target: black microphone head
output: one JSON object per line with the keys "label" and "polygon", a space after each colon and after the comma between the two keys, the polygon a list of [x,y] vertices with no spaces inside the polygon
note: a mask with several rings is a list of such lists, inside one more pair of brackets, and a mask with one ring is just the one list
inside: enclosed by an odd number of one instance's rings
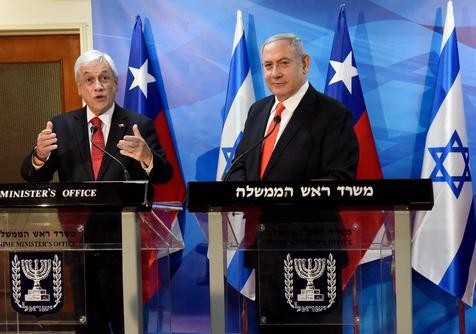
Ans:
{"label": "black microphone head", "polygon": [[280,122],[281,120],[281,116],[280,115],[276,115],[274,118],[274,123],[276,124]]}
{"label": "black microphone head", "polygon": [[94,125],[92,125],[90,130],[92,135],[93,135],[97,132],[98,128]]}

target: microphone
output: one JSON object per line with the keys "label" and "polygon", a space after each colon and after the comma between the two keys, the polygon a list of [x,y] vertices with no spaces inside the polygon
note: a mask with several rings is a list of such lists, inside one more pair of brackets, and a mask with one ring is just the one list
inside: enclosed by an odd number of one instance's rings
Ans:
{"label": "microphone", "polygon": [[[90,141],[93,146],[103,152],[103,153],[107,155],[121,166],[123,170],[123,173],[124,181],[130,181],[130,177],[129,173],[123,163],[118,159],[110,153],[104,149],[99,146],[91,140],[92,141]],[[94,125],[92,125],[91,128],[91,135],[93,135],[97,132],[98,128]]]}
{"label": "microphone", "polygon": [[253,150],[261,144],[273,133],[277,126],[281,121],[281,117],[280,115],[276,115],[273,119],[274,124],[271,130],[263,137],[256,143],[249,148],[233,160],[232,164],[223,178],[223,182],[227,181],[233,169],[236,165],[236,163],[240,160],[251,151]]}

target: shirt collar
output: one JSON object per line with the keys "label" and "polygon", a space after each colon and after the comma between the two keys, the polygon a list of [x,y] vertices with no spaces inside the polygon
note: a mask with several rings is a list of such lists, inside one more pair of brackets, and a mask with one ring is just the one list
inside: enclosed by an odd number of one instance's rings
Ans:
{"label": "shirt collar", "polygon": [[[290,97],[284,101],[282,103],[288,111],[293,112],[294,112],[297,107],[305,94],[307,91],[309,87],[309,83],[306,79],[306,82],[299,88],[297,92]],[[275,96],[275,102],[272,110],[274,110],[279,102]]]}
{"label": "shirt collar", "polygon": [[[113,103],[111,107],[103,113],[102,114],[98,116],[101,120],[103,124],[105,124],[110,125],[112,121],[112,117],[115,106],[115,103]],[[96,116],[90,109],[88,105],[87,108],[87,119],[88,125],[92,118],[96,117]]]}

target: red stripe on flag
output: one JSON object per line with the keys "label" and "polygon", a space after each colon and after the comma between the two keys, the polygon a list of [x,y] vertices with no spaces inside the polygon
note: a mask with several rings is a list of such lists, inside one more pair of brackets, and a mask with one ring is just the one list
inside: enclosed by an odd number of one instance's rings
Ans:
{"label": "red stripe on flag", "polygon": [[[159,137],[159,141],[165,152],[166,158],[172,166],[173,170],[173,176],[169,182],[162,184],[154,184],[155,192],[153,202],[173,202],[182,204],[185,201],[186,189],[175,148],[170,132],[168,124],[164,110],[161,110],[154,121],[154,125]],[[150,300],[160,287],[161,283],[158,261],[158,255],[156,250],[144,250],[141,255],[142,263],[142,295],[144,304]],[[168,229],[172,229],[172,225],[177,216],[177,211],[168,211],[160,210],[155,214],[158,214]],[[160,235],[165,236],[169,234],[163,226],[158,225],[153,227]],[[141,234],[142,243],[146,242],[151,237],[147,233],[146,229],[142,229]],[[153,240],[152,245],[164,244],[162,240]],[[155,221],[155,219],[150,219],[149,222]],[[165,217],[161,215],[169,215]]]}
{"label": "red stripe on flag", "polygon": [[[148,302],[158,290],[161,284],[161,274],[159,269],[157,247],[168,244],[173,244],[173,242],[166,238],[170,238],[169,230],[172,230],[172,225],[177,218],[178,212],[179,211],[158,209],[153,211],[160,220],[160,223],[154,215],[148,212],[141,212],[140,215],[141,219],[147,221],[147,223],[141,223],[141,245],[145,248],[141,253],[142,290],[143,303]],[[162,275],[170,275],[170,273],[162,273]]]}
{"label": "red stripe on flag", "polygon": [[165,151],[167,161],[169,161],[173,168],[173,175],[171,180],[166,183],[158,185],[154,185],[155,190],[154,201],[159,202],[176,202],[183,203],[186,192],[185,184],[179,164],[178,159],[172,138],[170,133],[168,124],[164,110],[161,110],[154,121],[154,124],[158,134],[160,143]]}
{"label": "red stripe on flag", "polygon": [[[348,252],[348,257],[349,263],[342,271],[342,281],[343,287],[345,287],[354,273],[362,258],[374,239],[381,226],[387,217],[389,212],[375,211],[346,211],[340,213],[345,229],[352,231],[352,235],[350,236],[352,245],[358,245],[357,249]],[[360,222],[358,226],[355,226],[356,222]]]}
{"label": "red stripe on flag", "polygon": [[[344,288],[354,273],[366,251],[368,249],[388,215],[388,212],[376,211],[346,211],[340,213],[345,228],[352,231],[351,238],[352,245],[359,245],[359,249],[348,251],[349,264],[342,270],[342,283]],[[357,171],[357,179],[382,179],[383,177],[371,129],[367,112],[364,111],[354,127],[355,132],[359,143],[359,161]],[[356,222],[360,223],[357,227]]]}
{"label": "red stripe on flag", "polygon": [[[154,125],[158,134],[160,142],[166,154],[166,158],[172,166],[173,170],[173,175],[171,180],[166,183],[158,185],[154,184],[155,193],[154,198],[154,202],[172,202],[183,203],[185,198],[186,190],[184,181],[173,142],[164,110],[161,110],[154,121]],[[157,261],[158,259],[156,250],[144,250],[141,257],[142,261],[142,295],[144,304],[150,300],[159,288],[161,284],[160,273]],[[173,223],[177,216],[177,212],[171,211],[169,217],[161,217],[167,228],[171,229]],[[143,243],[150,239],[150,235],[143,229],[141,232],[141,239]],[[160,235],[168,235],[168,231],[164,231],[164,226],[153,226],[157,231],[161,231]],[[162,244],[160,240],[151,241],[154,244]],[[149,222],[155,221],[152,218]]]}
{"label": "red stripe on flag", "polygon": [[147,303],[153,296],[158,290],[161,284],[160,276],[159,271],[157,260],[157,251],[153,250],[144,250],[141,255],[142,277],[142,299],[143,303]]}
{"label": "red stripe on flag", "polygon": [[369,120],[367,111],[364,111],[354,127],[355,132],[359,143],[359,161],[357,171],[357,179],[382,179],[383,177],[373,136]]}

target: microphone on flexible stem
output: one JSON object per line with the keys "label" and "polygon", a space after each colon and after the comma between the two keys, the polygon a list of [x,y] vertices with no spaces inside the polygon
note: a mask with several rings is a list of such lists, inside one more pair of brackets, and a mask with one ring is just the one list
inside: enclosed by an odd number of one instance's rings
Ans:
{"label": "microphone on flexible stem", "polygon": [[276,115],[273,119],[274,124],[271,130],[263,137],[256,143],[249,148],[233,160],[232,164],[223,178],[223,182],[227,181],[237,162],[240,160],[251,151],[253,150],[261,144],[273,133],[277,126],[281,121],[281,117],[280,115]]}
{"label": "microphone on flexible stem", "polygon": [[[103,153],[107,155],[121,166],[123,170],[124,181],[130,181],[130,177],[129,173],[123,163],[118,159],[110,153],[108,152],[104,149],[99,146],[91,140],[91,144],[96,148],[103,152]],[[98,128],[94,125],[92,125],[91,128],[91,135],[93,135],[97,132]]]}

